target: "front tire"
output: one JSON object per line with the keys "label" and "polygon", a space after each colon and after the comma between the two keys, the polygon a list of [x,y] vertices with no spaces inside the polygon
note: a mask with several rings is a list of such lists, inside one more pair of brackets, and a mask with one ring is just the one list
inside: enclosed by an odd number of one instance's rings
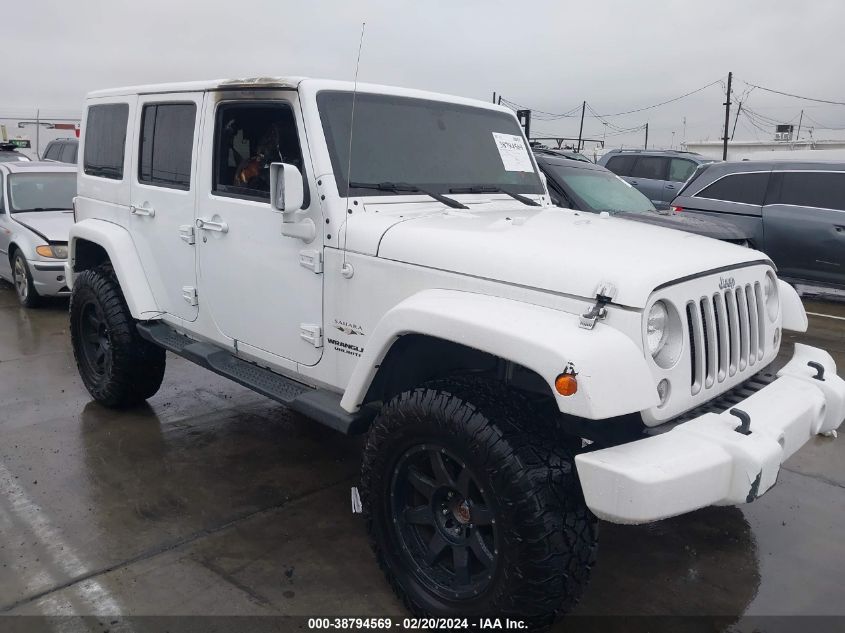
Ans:
{"label": "front tire", "polygon": [[526,620],[534,629],[545,626],[574,606],[587,583],[596,552],[596,519],[585,506],[570,450],[565,447],[565,440],[521,395],[499,384],[469,378],[433,383],[396,396],[385,405],[369,432],[362,465],[362,500],[372,547],[390,584],[409,609],[417,615],[446,617],[509,616]]}
{"label": "front tire", "polygon": [[74,282],[70,303],[70,323],[72,346],[79,373],[86,388],[94,399],[109,408],[121,408],[139,404],[156,393],[162,383],[165,367],[165,350],[140,337],[112,269],[106,265],[81,273]]}
{"label": "front tire", "polygon": [[23,307],[30,308],[37,308],[41,303],[41,297],[36,290],[33,281],[32,276],[25,258],[21,250],[16,250],[12,260],[12,272],[13,282],[19,302]]}

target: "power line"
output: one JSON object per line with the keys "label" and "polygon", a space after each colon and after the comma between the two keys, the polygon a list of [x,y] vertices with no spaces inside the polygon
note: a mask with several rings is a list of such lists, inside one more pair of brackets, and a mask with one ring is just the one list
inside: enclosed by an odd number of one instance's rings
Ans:
{"label": "power line", "polygon": [[662,102],[648,106],[627,111],[609,114],[596,115],[604,118],[627,115],[659,107],[679,100],[702,91],[718,83],[723,83],[721,79],[720,79],[706,85],[684,94]]}
{"label": "power line", "polygon": [[836,105],[841,105],[845,106],[845,102],[835,101],[816,98],[803,96],[785,92],[761,86],[744,81],[745,84],[754,88],[758,88],[765,91],[772,93],[814,102]]}

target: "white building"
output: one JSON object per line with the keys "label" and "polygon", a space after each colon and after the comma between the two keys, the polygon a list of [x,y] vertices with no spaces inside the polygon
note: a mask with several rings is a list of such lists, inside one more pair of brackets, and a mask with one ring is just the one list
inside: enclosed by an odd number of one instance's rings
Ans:
{"label": "white building", "polygon": [[[845,160],[845,140],[815,140],[805,139],[798,141],[786,140],[756,141],[729,141],[728,146],[728,160],[761,159],[838,160]],[[723,145],[722,140],[716,141],[686,142],[686,150],[699,153],[710,158],[722,159],[723,151]]]}

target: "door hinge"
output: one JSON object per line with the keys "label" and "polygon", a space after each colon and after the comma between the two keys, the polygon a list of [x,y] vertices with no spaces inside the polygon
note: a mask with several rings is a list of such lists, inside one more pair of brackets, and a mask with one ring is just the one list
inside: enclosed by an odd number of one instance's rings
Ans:
{"label": "door hinge", "polygon": [[312,324],[300,324],[300,337],[304,340],[312,344],[316,348],[321,348],[323,345],[322,334],[322,330],[321,326]]}
{"label": "door hinge", "polygon": [[193,225],[181,225],[179,228],[180,239],[190,245],[195,244],[195,230]]}
{"label": "door hinge", "polygon": [[198,305],[198,299],[197,288],[190,286],[182,286],[182,294],[183,298],[189,305],[194,306]]}
{"label": "door hinge", "polygon": [[322,252],[315,250],[303,250],[299,252],[299,261],[300,265],[311,270],[316,274],[319,274],[323,272],[323,267]]}

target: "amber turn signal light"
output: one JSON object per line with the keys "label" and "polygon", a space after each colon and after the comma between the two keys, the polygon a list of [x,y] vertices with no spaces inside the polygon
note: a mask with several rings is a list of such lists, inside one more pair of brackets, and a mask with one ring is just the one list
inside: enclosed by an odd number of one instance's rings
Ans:
{"label": "amber turn signal light", "polygon": [[564,396],[569,396],[575,394],[577,391],[577,380],[573,374],[564,373],[559,375],[555,380],[555,387],[558,393]]}

